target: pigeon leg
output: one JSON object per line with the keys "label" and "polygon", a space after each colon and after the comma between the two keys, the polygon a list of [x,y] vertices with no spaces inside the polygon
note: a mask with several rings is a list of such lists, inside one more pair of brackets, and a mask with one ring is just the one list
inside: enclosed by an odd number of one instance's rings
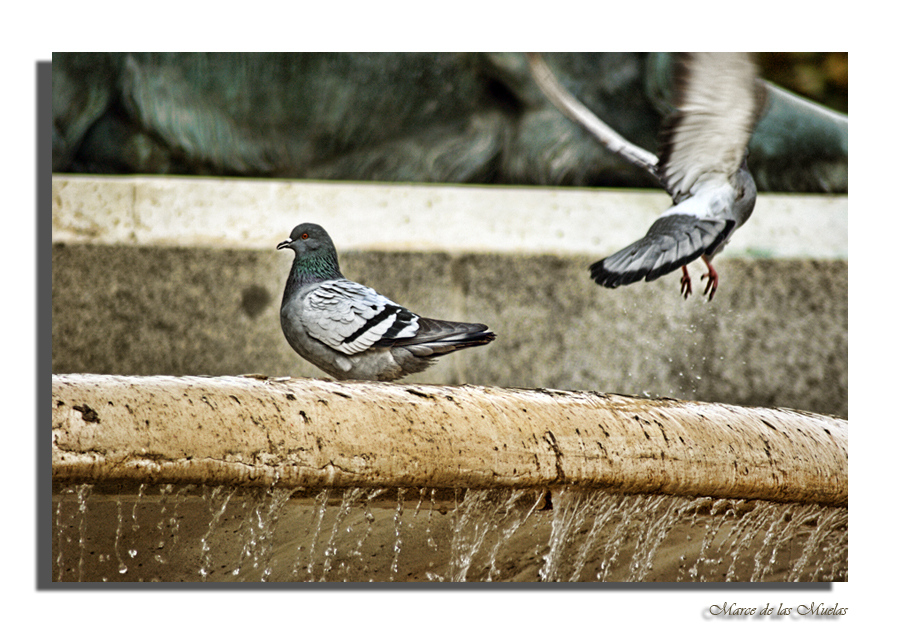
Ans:
{"label": "pigeon leg", "polygon": [[684,297],[686,299],[691,295],[692,291],[692,286],[690,277],[686,266],[682,266],[682,270],[683,274],[681,280],[681,293]]}
{"label": "pigeon leg", "polygon": [[712,266],[711,261],[706,255],[701,256],[708,269],[707,273],[703,274],[701,279],[710,278],[703,293],[705,295],[709,293],[708,301],[712,301],[718,285],[718,275],[714,267]]}

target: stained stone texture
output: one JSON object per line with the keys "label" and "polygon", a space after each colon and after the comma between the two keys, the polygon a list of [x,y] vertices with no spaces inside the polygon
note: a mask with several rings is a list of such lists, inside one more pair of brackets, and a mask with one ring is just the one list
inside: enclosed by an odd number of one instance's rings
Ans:
{"label": "stained stone texture", "polygon": [[[363,251],[340,252],[342,270],[347,277],[368,285],[424,316],[485,322],[499,335],[491,345],[448,355],[427,371],[403,380],[408,383],[479,384],[512,387],[538,387],[672,397],[746,405],[786,407],[848,417],[847,260],[717,259],[721,282],[713,303],[701,298],[703,265],[692,265],[695,295],[685,302],[679,295],[679,274],[612,290],[593,285],[587,273],[590,256]],[[90,373],[131,375],[229,375],[257,373],[273,376],[326,376],[292,352],[279,329],[279,305],[291,258],[273,249],[253,250],[54,243],[52,249],[52,373]]]}

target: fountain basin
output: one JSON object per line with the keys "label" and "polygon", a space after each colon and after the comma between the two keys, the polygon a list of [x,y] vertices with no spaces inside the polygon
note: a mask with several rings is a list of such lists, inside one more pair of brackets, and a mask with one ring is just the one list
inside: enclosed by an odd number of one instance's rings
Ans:
{"label": "fountain basin", "polygon": [[493,488],[568,485],[611,488],[624,493],[657,493],[845,505],[847,501],[847,423],[841,419],[802,412],[592,393],[462,386],[458,387],[240,377],[130,377],[99,375],[56,375],[53,379],[53,478],[55,482],[137,481],[268,486]]}

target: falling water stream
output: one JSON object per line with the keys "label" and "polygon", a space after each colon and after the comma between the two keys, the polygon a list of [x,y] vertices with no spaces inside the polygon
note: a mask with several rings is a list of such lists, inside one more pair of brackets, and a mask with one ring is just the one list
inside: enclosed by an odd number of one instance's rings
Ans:
{"label": "falling water stream", "polygon": [[274,489],[162,484],[116,489],[104,484],[56,485],[53,497],[53,580],[60,581],[320,581],[332,582],[425,581],[846,581],[848,508],[760,501],[625,494],[568,487],[553,488],[548,505],[545,491],[516,489]]}

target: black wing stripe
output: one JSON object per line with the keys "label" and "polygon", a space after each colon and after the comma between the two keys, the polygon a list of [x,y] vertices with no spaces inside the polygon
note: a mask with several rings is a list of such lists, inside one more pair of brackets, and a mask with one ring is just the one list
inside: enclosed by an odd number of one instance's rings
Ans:
{"label": "black wing stripe", "polygon": [[376,326],[380,323],[402,310],[402,307],[395,305],[386,305],[384,309],[369,319],[358,329],[343,340],[341,344],[349,344],[353,342],[365,333]]}

